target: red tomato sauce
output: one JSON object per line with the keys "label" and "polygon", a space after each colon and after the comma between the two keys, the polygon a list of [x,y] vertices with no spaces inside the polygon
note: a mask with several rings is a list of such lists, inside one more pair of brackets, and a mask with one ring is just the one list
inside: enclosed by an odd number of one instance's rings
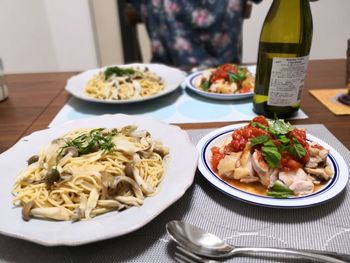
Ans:
{"label": "red tomato sauce", "polygon": [[[231,136],[232,140],[227,145],[226,144],[220,152],[220,147],[214,147],[211,149],[212,155],[211,165],[214,170],[217,171],[217,167],[221,159],[232,152],[240,152],[244,150],[249,140],[249,139],[257,137],[263,135],[269,136],[269,137],[277,147],[283,144],[279,141],[271,134],[267,131],[261,128],[252,126],[252,123],[258,123],[266,127],[269,125],[265,117],[259,116],[253,119],[249,124],[237,130],[234,130]],[[310,154],[309,151],[309,146],[306,140],[306,131],[299,129],[295,128],[290,132],[286,136],[290,141],[291,146],[294,143],[292,139],[294,136],[306,151],[306,155],[301,158],[295,156],[286,151],[282,152],[280,161],[279,168],[284,171],[294,171],[302,167],[309,159]],[[259,148],[260,146],[256,146]]]}
{"label": "red tomato sauce", "polygon": [[235,65],[229,64],[224,64],[216,69],[213,73],[211,79],[212,82],[214,82],[221,79],[228,80],[228,72],[231,72],[235,74],[237,73],[237,68]]}

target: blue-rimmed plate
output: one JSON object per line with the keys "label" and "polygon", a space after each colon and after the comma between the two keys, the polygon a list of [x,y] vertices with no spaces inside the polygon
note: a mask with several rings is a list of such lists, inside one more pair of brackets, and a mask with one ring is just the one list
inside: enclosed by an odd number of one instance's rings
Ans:
{"label": "blue-rimmed plate", "polygon": [[220,191],[232,197],[242,201],[257,205],[276,208],[299,208],[313,206],[324,203],[338,195],[345,187],[347,183],[349,175],[348,167],[340,154],[332,147],[317,137],[307,134],[307,139],[310,141],[316,142],[329,150],[328,162],[334,173],[334,175],[330,181],[319,190],[309,195],[298,197],[280,199],[276,199],[268,196],[264,196],[250,193],[237,188],[231,185],[217,176],[211,167],[210,161],[212,155],[210,149],[214,146],[220,146],[225,142],[231,138],[232,131],[247,124],[239,124],[237,125],[230,125],[213,131],[206,135],[198,142],[197,147],[200,154],[198,167],[203,176],[215,187]]}
{"label": "blue-rimmed plate", "polygon": [[[209,92],[203,90],[197,87],[196,87],[195,83],[196,83],[198,78],[201,78],[205,71],[208,71],[206,70],[202,71],[200,71],[193,73],[186,77],[185,81],[186,85],[186,87],[198,94],[205,97],[218,100],[237,100],[249,98],[253,96],[253,91],[245,93],[228,94],[224,94]],[[256,66],[247,66],[248,71],[250,71],[254,76],[256,72]]]}

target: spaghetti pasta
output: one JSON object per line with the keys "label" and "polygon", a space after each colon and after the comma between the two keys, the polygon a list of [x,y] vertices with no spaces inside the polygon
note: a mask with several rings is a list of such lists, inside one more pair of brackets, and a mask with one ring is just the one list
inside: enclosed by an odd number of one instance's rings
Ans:
{"label": "spaghetti pasta", "polygon": [[165,86],[164,83],[159,76],[152,72],[146,67],[144,69],[138,68],[109,67],[103,71],[101,71],[92,77],[88,82],[85,88],[86,94],[91,97],[104,100],[126,100],[151,96],[156,94],[163,90]]}
{"label": "spaghetti pasta", "polygon": [[96,129],[82,129],[71,132],[53,141],[41,150],[38,156],[33,156],[29,159],[27,168],[19,174],[13,189],[14,204],[22,207],[23,218],[27,220],[32,217],[36,217],[57,220],[74,220],[89,219],[97,215],[114,210],[120,210],[135,206],[142,206],[145,197],[154,195],[158,192],[158,187],[164,176],[167,156],[169,155],[168,149],[159,141],[153,140],[149,132],[141,130],[131,125],[120,128],[106,129],[102,128]]}

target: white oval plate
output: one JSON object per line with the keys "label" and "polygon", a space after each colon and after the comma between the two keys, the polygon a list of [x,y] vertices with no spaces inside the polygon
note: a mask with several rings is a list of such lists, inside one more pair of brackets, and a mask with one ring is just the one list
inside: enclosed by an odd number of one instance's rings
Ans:
{"label": "white oval plate", "polygon": [[123,100],[113,100],[109,99],[107,100],[99,99],[88,96],[85,92],[85,87],[88,81],[96,74],[101,71],[106,69],[107,67],[96,69],[89,70],[72,77],[67,81],[66,90],[72,95],[77,98],[87,101],[100,103],[113,104],[120,104],[133,103],[145,101],[160,97],[170,93],[177,89],[185,79],[186,73],[178,69],[159,64],[146,64],[132,63],[134,64],[118,65],[114,65],[112,66],[127,67],[136,67],[143,68],[147,67],[153,72],[163,79],[162,80],[165,82],[165,88],[158,93],[151,96],[144,97],[135,99]]}
{"label": "white oval plate", "polygon": [[[119,115],[109,115],[88,119],[68,122],[60,126],[36,132],[22,139],[7,151],[0,155],[0,165],[2,172],[0,179],[0,209],[1,213],[0,228],[0,233],[48,246],[61,245],[74,246],[119,236],[135,231],[148,223],[181,197],[193,182],[195,172],[197,167],[198,153],[195,147],[190,141],[187,133],[178,127],[163,123],[153,118],[140,116]],[[21,170],[25,169],[27,159],[52,140],[74,129],[85,127],[89,128],[96,127],[120,127],[134,123],[141,129],[148,130],[154,139],[159,139],[170,151],[170,157],[167,163],[165,177],[159,188],[159,193],[154,196],[146,198],[143,205],[139,207],[133,207],[120,212],[116,211],[107,213],[88,220],[74,223],[66,221],[55,221],[32,219],[26,223],[21,216],[21,207],[13,207],[11,193],[16,177]]]}
{"label": "white oval plate", "polygon": [[307,133],[307,139],[318,143],[324,147],[330,150],[328,160],[327,160],[334,172],[333,178],[320,190],[307,196],[279,199],[274,198],[267,196],[262,196],[246,192],[236,188],[218,177],[212,169],[210,163],[211,157],[212,155],[210,149],[214,146],[222,145],[225,140],[231,136],[232,131],[246,125],[246,124],[231,125],[212,131],[200,140],[197,145],[197,149],[200,154],[198,167],[202,175],[215,187],[220,191],[232,197],[242,201],[257,205],[275,208],[302,208],[321,204],[333,198],[341,192],[345,187],[347,183],[349,174],[347,166],[341,155],[332,147],[318,138]]}
{"label": "white oval plate", "polygon": [[[202,96],[213,99],[220,100],[237,100],[249,98],[253,96],[253,91],[251,92],[239,94],[222,94],[204,91],[198,88],[194,85],[195,80],[203,74],[203,70],[198,72],[192,73],[192,74],[186,77],[185,82],[187,87],[191,90]],[[256,66],[247,66],[247,68],[251,73],[255,75],[256,70]]]}

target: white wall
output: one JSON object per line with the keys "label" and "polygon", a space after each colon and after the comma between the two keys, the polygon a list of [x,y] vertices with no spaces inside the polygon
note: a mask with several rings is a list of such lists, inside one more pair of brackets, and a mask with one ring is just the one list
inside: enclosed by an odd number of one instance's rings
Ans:
{"label": "white wall", "polygon": [[0,30],[1,34],[0,49],[0,57],[2,58],[5,68],[5,73],[32,72],[66,71],[77,70],[82,70],[97,67],[96,53],[89,9],[89,2],[85,0],[0,0]]}
{"label": "white wall", "polygon": [[95,25],[96,35],[96,43],[98,48],[99,62],[100,66],[105,66],[113,64],[118,64],[123,63],[123,55],[121,43],[120,28],[117,26],[119,22],[119,15],[117,11],[117,7],[116,0],[92,0],[91,9],[92,7],[93,20]]}
{"label": "white wall", "polygon": [[[119,29],[117,25],[117,15],[114,0],[6,0],[0,0],[0,56],[3,60],[6,73],[63,71],[82,70],[115,63],[122,63]],[[321,0],[311,3],[314,23],[314,36],[310,55],[311,59],[345,58],[346,40],[350,37],[350,0]],[[251,18],[244,21],[243,50],[243,62],[256,62],[258,41],[262,24],[272,0],[264,0],[260,4],[254,5]],[[142,52],[147,61],[150,56],[149,44],[145,30],[141,27]],[[90,1],[95,9],[90,13],[89,6]],[[96,41],[94,35],[94,29],[96,29]]]}
{"label": "white wall", "polygon": [[[350,0],[318,0],[320,1],[310,3],[313,17],[313,28],[314,28],[312,45],[310,53],[310,59],[344,58],[347,46],[347,41],[350,37]],[[265,17],[272,2],[272,0],[263,0],[259,5],[253,5],[253,10],[250,18],[244,22],[243,47],[243,62],[256,62],[257,56],[258,44],[261,28]]]}

